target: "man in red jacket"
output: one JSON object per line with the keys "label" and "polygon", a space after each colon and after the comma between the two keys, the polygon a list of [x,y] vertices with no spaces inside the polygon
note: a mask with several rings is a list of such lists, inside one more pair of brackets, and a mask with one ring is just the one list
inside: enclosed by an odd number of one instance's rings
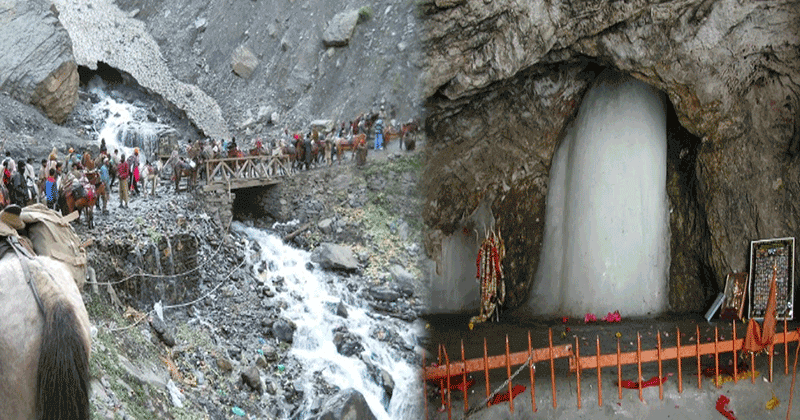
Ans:
{"label": "man in red jacket", "polygon": [[120,207],[128,208],[128,181],[130,174],[130,169],[128,163],[126,162],[124,154],[123,154],[118,165],[118,177],[120,181],[119,195],[120,201]]}

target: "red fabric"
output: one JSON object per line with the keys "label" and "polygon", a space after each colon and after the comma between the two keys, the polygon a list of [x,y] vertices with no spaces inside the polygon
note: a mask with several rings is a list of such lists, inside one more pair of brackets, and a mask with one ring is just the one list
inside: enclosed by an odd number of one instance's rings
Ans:
{"label": "red fabric", "polygon": [[127,179],[129,176],[129,167],[127,163],[123,161],[118,166],[118,177],[121,179]]}
{"label": "red fabric", "polygon": [[[498,404],[509,400],[509,392],[496,395],[490,403],[492,405]],[[514,385],[512,389],[512,394],[511,398],[513,399],[518,395],[526,390],[526,387],[521,385]]]}
{"label": "red fabric", "polygon": [[451,379],[450,388],[452,390],[457,390],[462,392],[466,389],[468,390],[475,384],[475,380],[471,378],[467,379],[465,384],[460,376],[457,380]]}
{"label": "red fabric", "polygon": [[[660,380],[657,376],[642,382],[642,388],[645,388],[653,386],[658,386],[659,382],[663,384],[667,379],[669,377],[662,377]],[[639,385],[638,381],[623,380],[620,383],[623,388],[630,389],[638,389]]]}
{"label": "red fabric", "polygon": [[721,395],[717,401],[716,406],[717,411],[718,411],[729,420],[736,420],[734,413],[726,408],[727,405],[730,401],[730,399],[724,395]]}

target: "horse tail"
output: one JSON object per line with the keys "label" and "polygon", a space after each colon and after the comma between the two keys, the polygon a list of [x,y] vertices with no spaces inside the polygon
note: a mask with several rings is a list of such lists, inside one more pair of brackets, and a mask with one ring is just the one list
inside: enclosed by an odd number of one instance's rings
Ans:
{"label": "horse tail", "polygon": [[38,364],[37,383],[38,394],[36,400],[37,420],[50,420],[71,419],[82,420],[90,418],[89,394],[90,390],[89,355],[76,314],[66,301],[58,300],[52,306],[45,317],[43,334]]}

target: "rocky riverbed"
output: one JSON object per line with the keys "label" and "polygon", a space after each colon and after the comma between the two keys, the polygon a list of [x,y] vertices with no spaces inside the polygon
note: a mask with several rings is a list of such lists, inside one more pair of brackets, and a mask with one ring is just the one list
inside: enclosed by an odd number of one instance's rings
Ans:
{"label": "rocky riverbed", "polygon": [[[89,230],[83,222],[75,228],[89,244],[87,248],[98,284],[87,283],[84,295],[93,325],[92,404],[96,418],[340,418],[344,409],[354,407],[367,418],[411,418],[418,407],[414,394],[397,396],[403,389],[417,389],[396,371],[380,367],[377,347],[389,349],[393,358],[411,366],[419,366],[424,327],[418,316],[424,307],[421,298],[427,294],[417,268],[424,257],[420,244],[419,197],[415,192],[422,156],[419,152],[399,152],[393,144],[390,151],[371,152],[367,165],[358,169],[350,159],[332,167],[319,167],[293,176],[259,197],[272,203],[268,215],[253,214],[259,206],[233,209],[237,219],[229,230],[197,195],[186,191],[174,192],[172,186],[162,182],[155,197],[134,195],[128,209],[120,208],[114,193],[105,214],[95,213],[95,227]],[[353,369],[361,369],[381,395],[384,412],[360,392],[339,385],[323,370],[308,372],[312,364],[299,347],[310,330],[302,313],[321,310],[325,318],[342,324],[324,334],[333,334],[337,357],[351,360]],[[323,276],[322,288],[345,291],[339,301],[317,301],[318,292],[306,295],[292,283],[293,275],[281,276],[293,253],[300,252],[300,272]],[[294,233],[286,258],[272,258],[258,234],[280,239]],[[324,250],[351,256],[351,262],[332,269]],[[347,318],[375,322],[363,328],[344,323]]]}

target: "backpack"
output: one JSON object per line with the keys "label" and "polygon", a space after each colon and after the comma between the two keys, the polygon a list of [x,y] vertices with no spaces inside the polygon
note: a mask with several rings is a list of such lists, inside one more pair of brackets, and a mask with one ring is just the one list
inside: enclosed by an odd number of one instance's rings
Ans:
{"label": "backpack", "polygon": [[26,224],[27,235],[36,254],[42,256],[48,256],[65,264],[76,282],[78,287],[81,291],[86,280],[87,254],[81,243],[80,239],[69,223],[79,215],[75,212],[63,217],[39,202],[23,208],[19,218]]}

